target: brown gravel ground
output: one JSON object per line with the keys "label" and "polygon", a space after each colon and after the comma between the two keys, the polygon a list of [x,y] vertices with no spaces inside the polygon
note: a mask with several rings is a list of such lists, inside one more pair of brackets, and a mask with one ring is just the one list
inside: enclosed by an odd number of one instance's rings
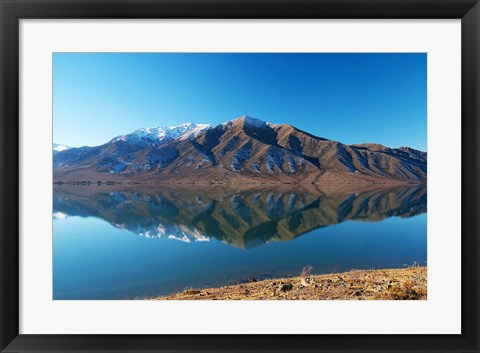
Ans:
{"label": "brown gravel ground", "polygon": [[355,270],[343,273],[323,275],[314,275],[268,280],[216,288],[200,289],[190,289],[179,293],[157,298],[155,300],[427,300],[427,267],[414,266],[401,269],[363,270]]}

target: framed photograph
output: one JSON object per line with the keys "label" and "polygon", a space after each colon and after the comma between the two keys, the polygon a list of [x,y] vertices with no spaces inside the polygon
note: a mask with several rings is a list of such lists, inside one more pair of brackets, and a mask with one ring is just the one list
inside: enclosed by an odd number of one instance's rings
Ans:
{"label": "framed photograph", "polygon": [[479,78],[479,4],[474,0],[282,1],[101,1],[2,1],[1,6],[1,251],[0,352],[244,352],[439,352],[479,352],[478,336],[479,266],[478,258]]}

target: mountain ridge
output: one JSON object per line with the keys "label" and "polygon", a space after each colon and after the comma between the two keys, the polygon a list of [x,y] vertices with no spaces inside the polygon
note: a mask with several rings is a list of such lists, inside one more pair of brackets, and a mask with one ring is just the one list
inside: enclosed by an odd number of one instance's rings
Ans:
{"label": "mountain ridge", "polygon": [[327,182],[364,183],[425,183],[427,178],[427,153],[409,147],[391,148],[375,143],[366,143],[349,145],[310,134],[291,125],[270,123],[245,115],[215,126],[204,124],[185,123],[177,126],[140,129],[129,134],[117,136],[103,145],[92,147],[71,148],[54,153],[54,181],[63,182],[74,180],[103,181],[109,180],[118,181],[185,183],[247,183],[251,182],[268,183],[323,183]]}

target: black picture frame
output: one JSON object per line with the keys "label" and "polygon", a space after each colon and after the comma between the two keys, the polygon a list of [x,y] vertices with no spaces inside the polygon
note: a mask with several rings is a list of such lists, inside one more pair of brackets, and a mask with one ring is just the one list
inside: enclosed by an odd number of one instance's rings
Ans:
{"label": "black picture frame", "polygon": [[[479,106],[480,6],[476,0],[242,0],[30,0],[0,0],[1,30],[1,72],[0,217],[1,234],[0,347],[2,352],[239,352],[433,352],[479,352],[479,243],[478,239],[479,165],[480,132],[479,127]],[[142,19],[163,18],[305,18],[435,19],[461,19],[461,68],[462,188],[462,233],[461,318],[462,334],[456,335],[186,335],[19,335],[19,19],[71,19],[82,18],[99,19],[138,18]]]}

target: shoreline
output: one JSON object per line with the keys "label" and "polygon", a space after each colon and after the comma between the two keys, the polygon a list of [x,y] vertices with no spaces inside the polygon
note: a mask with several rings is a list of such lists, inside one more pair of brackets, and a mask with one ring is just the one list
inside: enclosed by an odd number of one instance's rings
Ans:
{"label": "shoreline", "polygon": [[124,191],[139,192],[137,191],[152,192],[159,191],[176,192],[184,191],[191,192],[193,187],[197,193],[209,195],[228,194],[237,193],[241,191],[270,191],[275,190],[281,192],[289,192],[293,190],[300,190],[308,192],[312,194],[324,196],[329,195],[344,194],[366,192],[380,190],[391,190],[401,188],[419,188],[426,187],[428,184],[353,184],[339,183],[335,184],[331,183],[319,184],[258,184],[254,183],[250,184],[191,184],[179,183],[175,184],[171,183],[105,183],[101,184],[93,183],[61,184],[53,183],[53,191],[65,191],[74,190],[75,193],[97,192],[108,190],[117,191]]}
{"label": "shoreline", "polygon": [[306,184],[317,185],[404,185],[427,184],[427,178],[402,178],[390,176],[368,174],[353,172],[341,172],[337,170],[326,170],[298,175],[294,173],[282,173],[278,175],[254,174],[249,173],[241,174],[227,170],[221,173],[209,173],[201,172],[190,174],[139,174],[127,175],[98,173],[76,172],[54,172],[53,177],[53,183],[59,185],[75,185],[108,184],[112,185],[119,184],[175,185],[204,185],[235,186],[250,185],[254,184],[259,185],[306,185]]}
{"label": "shoreline", "polygon": [[242,284],[232,285],[202,289],[188,289],[182,292],[149,299],[153,300],[427,300],[427,267],[412,266],[398,269],[358,270],[352,270],[347,272],[318,275],[304,275],[288,278],[269,279]]}
{"label": "shoreline", "polygon": [[412,185],[427,185],[427,181],[403,181],[395,180],[355,181],[338,181],[316,182],[303,183],[300,181],[279,181],[251,180],[238,182],[222,181],[173,181],[169,180],[165,181],[148,181],[126,180],[102,180],[98,181],[84,180],[53,180],[53,185],[60,186],[91,186],[134,185],[150,185],[154,186],[159,185],[170,185],[174,186],[181,185],[189,186],[189,185],[212,186],[237,186],[254,185],[258,186],[269,185],[275,186],[282,185],[314,185],[318,186],[327,185],[357,185],[361,186],[368,185],[391,185],[395,186]]}

